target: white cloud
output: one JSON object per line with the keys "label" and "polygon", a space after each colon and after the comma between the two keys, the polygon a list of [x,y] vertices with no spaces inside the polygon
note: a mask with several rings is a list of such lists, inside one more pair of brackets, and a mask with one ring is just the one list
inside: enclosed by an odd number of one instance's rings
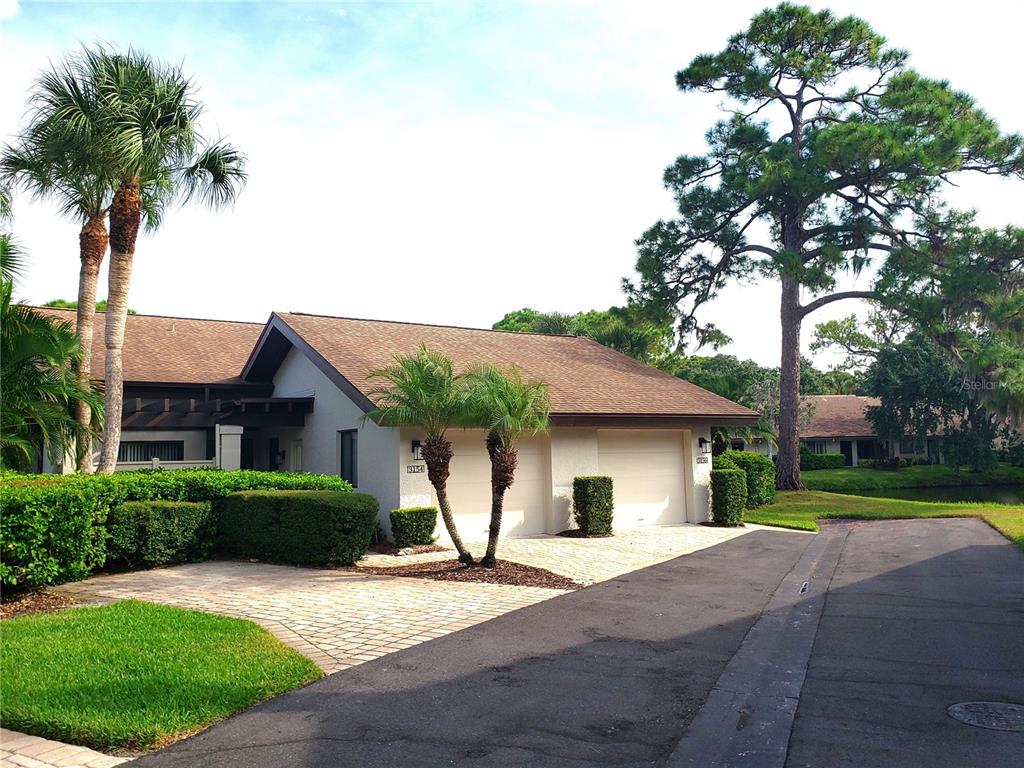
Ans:
{"label": "white cloud", "polygon": [[20,5],[18,0],[0,0],[0,20],[12,19],[18,15],[20,10]]}

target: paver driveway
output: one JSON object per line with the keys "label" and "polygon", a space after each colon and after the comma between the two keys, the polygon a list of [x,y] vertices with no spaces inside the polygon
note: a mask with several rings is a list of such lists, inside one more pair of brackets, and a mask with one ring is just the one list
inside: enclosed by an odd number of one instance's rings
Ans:
{"label": "paver driveway", "polygon": [[328,674],[365,662],[561,594],[559,590],[470,583],[456,583],[363,574],[340,570],[324,570],[231,561],[216,561],[122,574],[98,576],[59,588],[86,603],[132,598],[250,619],[316,662]]}
{"label": "paver driveway", "polygon": [[[216,561],[129,573],[97,576],[57,588],[86,603],[134,598],[251,619],[312,660],[330,674],[562,594],[563,590],[392,577],[341,570],[297,568],[236,561]],[[723,542],[754,530],[680,525],[624,531],[611,538],[583,540],[552,536],[504,541],[499,556],[543,567],[592,583]],[[424,557],[378,556],[369,560],[375,564],[403,565]],[[452,557],[451,551],[430,556]]]}

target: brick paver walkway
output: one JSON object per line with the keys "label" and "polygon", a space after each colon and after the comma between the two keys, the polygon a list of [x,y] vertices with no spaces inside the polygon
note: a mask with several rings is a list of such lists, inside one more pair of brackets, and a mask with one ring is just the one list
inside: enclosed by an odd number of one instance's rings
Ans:
{"label": "brick paver walkway", "polygon": [[80,768],[109,768],[127,762],[128,758],[109,756],[84,747],[76,746],[0,728],[0,768]]}
{"label": "brick paver walkway", "polygon": [[561,590],[468,583],[458,583],[354,573],[350,571],[302,568],[233,561],[214,561],[131,573],[95,576],[84,581],[55,588],[88,603],[132,598],[250,619],[314,661],[329,674],[487,620],[513,610],[562,594]]}
{"label": "brick paver walkway", "polygon": [[[602,538],[578,539],[551,535],[504,539],[499,544],[498,554],[499,558],[548,569],[587,584],[603,581],[726,541],[764,527],[749,524],[744,528],[721,528],[691,524],[680,524],[617,530],[612,537]],[[454,552],[447,551],[397,557],[390,555],[368,554],[358,564],[384,567],[451,558]],[[482,551],[484,545],[470,544],[470,549],[475,552]]]}

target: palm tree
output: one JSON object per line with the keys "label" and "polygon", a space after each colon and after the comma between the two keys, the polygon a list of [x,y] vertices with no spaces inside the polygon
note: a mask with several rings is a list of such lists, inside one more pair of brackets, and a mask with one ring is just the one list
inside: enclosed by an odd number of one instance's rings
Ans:
{"label": "palm tree", "polygon": [[[28,126],[21,132],[18,145],[5,147],[0,162],[0,177],[9,184],[21,186],[40,199],[53,199],[58,203],[61,214],[80,222],[79,241],[80,270],[77,307],[76,329],[80,344],[77,371],[79,386],[88,390],[92,377],[92,355],[97,287],[100,269],[108,244],[106,217],[116,179],[103,171],[102,159],[96,145],[65,146],[55,126],[62,116],[55,106],[74,98],[76,85],[73,74],[65,65],[45,73],[38,79],[30,103],[32,111]],[[77,450],[79,471],[90,473],[94,470],[91,445],[82,444]],[[92,419],[89,401],[82,400],[75,403],[76,417],[84,429],[89,429]],[[84,113],[91,124],[96,115]]]}
{"label": "palm tree", "polygon": [[[47,124],[47,141],[63,149],[71,173],[95,172],[113,180],[114,191],[109,207],[110,262],[105,333],[105,411],[111,416],[104,434],[98,471],[110,474],[115,467],[120,439],[120,419],[123,397],[123,345],[132,265],[138,232],[144,221],[150,229],[158,229],[165,207],[176,201],[187,202],[193,199],[215,208],[233,203],[245,180],[245,157],[230,144],[205,140],[197,127],[204,108],[195,98],[196,88],[178,67],[168,66],[132,49],[122,54],[100,46],[69,57],[59,72],[60,87],[50,88],[43,99],[56,118]],[[92,307],[92,301],[79,301],[79,307]]]}
{"label": "palm tree", "polygon": [[548,429],[550,402],[547,385],[538,381],[525,381],[517,367],[513,366],[506,371],[491,365],[475,369],[467,375],[468,394],[467,399],[471,423],[487,430],[486,445],[491,464],[492,505],[487,550],[480,563],[482,567],[493,568],[496,564],[496,549],[502,521],[504,494],[513,482],[518,460],[517,444],[522,437],[536,434]]}
{"label": "palm tree", "polygon": [[452,445],[447,436],[447,429],[464,425],[466,417],[466,399],[462,378],[454,373],[453,363],[447,356],[431,351],[422,344],[414,356],[395,356],[393,364],[370,372],[369,377],[384,379],[388,384],[372,389],[369,395],[377,406],[366,415],[383,426],[410,426],[420,428],[426,435],[421,452],[427,468],[428,478],[435,491],[444,524],[462,562],[471,566],[475,561],[464,545],[456,527],[448,498],[446,486],[453,454]]}
{"label": "palm tree", "polygon": [[[92,385],[81,386],[74,371],[80,355],[79,341],[70,325],[13,301],[13,278],[20,270],[22,256],[8,231],[0,232],[0,468],[28,469],[39,441],[55,463],[81,442],[89,443],[97,430],[102,412],[102,399]],[[73,415],[72,402],[84,401],[94,409],[94,422],[83,427]],[[5,221],[9,214],[7,191],[0,188],[0,221]]]}

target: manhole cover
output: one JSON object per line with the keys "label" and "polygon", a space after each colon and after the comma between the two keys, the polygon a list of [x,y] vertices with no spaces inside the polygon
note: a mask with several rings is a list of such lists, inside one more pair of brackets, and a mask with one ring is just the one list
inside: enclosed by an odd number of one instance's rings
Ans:
{"label": "manhole cover", "polygon": [[1024,731],[1024,705],[1011,703],[975,701],[955,704],[948,707],[947,711],[950,716],[959,721],[969,725],[989,729],[1005,731]]}

